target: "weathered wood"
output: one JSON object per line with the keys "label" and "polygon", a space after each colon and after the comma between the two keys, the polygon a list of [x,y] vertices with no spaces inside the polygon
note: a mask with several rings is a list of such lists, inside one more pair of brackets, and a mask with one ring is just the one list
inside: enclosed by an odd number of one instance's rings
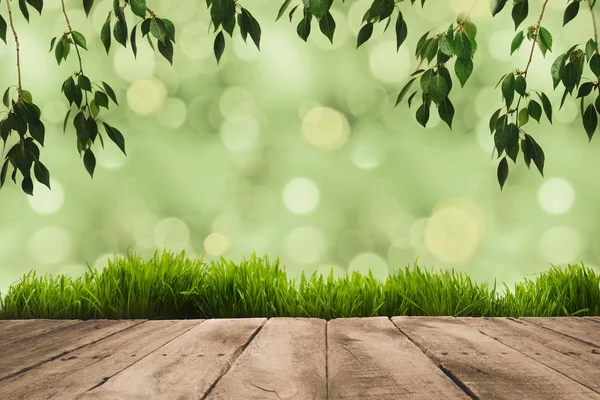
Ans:
{"label": "weathered wood", "polygon": [[366,399],[381,400],[410,399],[414,400],[447,399],[470,399],[467,395],[457,386],[404,335],[400,332],[387,317],[377,317],[375,318],[357,318],[337,319],[329,321],[327,329],[328,355],[328,390],[330,399]]}
{"label": "weathered wood", "polygon": [[596,322],[600,323],[600,316],[585,316],[587,317],[583,317],[585,318],[593,321]]}
{"label": "weathered wood", "polygon": [[173,339],[198,325],[202,320],[189,321],[182,320],[178,321],[148,321],[134,326],[130,329],[123,330],[92,345],[84,347],[18,375],[0,382],[0,399],[22,400],[63,399],[71,399],[102,383],[119,372],[135,363]]}
{"label": "weathered wood", "polygon": [[577,317],[522,317],[517,320],[523,320],[551,330],[581,341],[585,343],[590,343],[600,347],[600,330],[595,322],[585,318]]}
{"label": "weathered wood", "polygon": [[563,399],[575,400],[580,399],[599,400],[599,394],[540,363],[466,325],[458,319],[450,317],[393,317],[393,322],[433,360],[446,370],[477,397],[483,399],[528,399],[532,400]]}
{"label": "weathered wood", "polygon": [[214,382],[226,372],[265,322],[266,318],[254,318],[250,319],[212,319],[206,321],[150,354],[142,360],[118,373],[102,385],[81,395],[79,399],[129,399],[200,399],[209,391]]}
{"label": "weathered wood", "polygon": [[28,338],[0,346],[0,382],[5,379],[30,368],[53,359],[83,346],[88,345],[114,333],[143,322],[145,320],[91,320],[89,321],[82,321],[55,329],[45,334]]}
{"label": "weathered wood", "polygon": [[0,346],[16,342],[16,341],[46,333],[52,330],[65,326],[75,324],[76,320],[29,319],[27,320],[10,320],[0,321]]}
{"label": "weathered wood", "polygon": [[274,318],[269,320],[236,361],[231,368],[217,383],[206,399],[210,400],[225,399],[263,400],[272,399],[293,399],[326,400],[326,321],[321,319],[291,318]]}
{"label": "weathered wood", "polygon": [[597,348],[532,324],[521,321],[502,318],[458,318],[467,325],[475,328],[487,335],[519,352],[528,356],[576,381],[600,394],[600,352]]}

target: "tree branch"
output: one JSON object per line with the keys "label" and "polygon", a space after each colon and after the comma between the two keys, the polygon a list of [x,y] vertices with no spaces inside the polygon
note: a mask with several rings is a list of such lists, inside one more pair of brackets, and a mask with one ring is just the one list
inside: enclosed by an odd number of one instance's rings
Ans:
{"label": "tree branch", "polygon": [[14,26],[11,8],[10,4],[11,0],[6,0],[7,7],[9,16],[9,20],[12,31],[14,36],[16,47],[16,58],[18,77],[18,89],[17,87],[19,97],[21,96],[22,88],[21,75],[20,52],[20,45],[17,33]]}
{"label": "tree branch", "polygon": [[454,32],[456,32],[463,23],[467,21],[480,0],[475,0],[475,1],[469,10],[467,14],[463,17],[458,25],[454,28]]}
{"label": "tree branch", "polygon": [[[595,0],[588,0],[588,1],[590,8],[590,12],[592,19],[594,34],[594,39],[597,44],[598,42],[598,33],[596,20],[595,15],[593,8],[593,1]],[[596,54],[600,54],[598,47],[597,45],[595,50]]]}

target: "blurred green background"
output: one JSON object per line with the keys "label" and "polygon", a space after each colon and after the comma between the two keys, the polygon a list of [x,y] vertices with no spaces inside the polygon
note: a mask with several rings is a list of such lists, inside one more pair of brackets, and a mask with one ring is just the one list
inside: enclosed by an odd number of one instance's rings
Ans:
{"label": "blurred green background", "polygon": [[[430,28],[445,30],[461,11],[469,10],[475,0],[430,0],[424,8],[401,4],[410,29],[408,39],[397,53],[393,26],[383,34],[383,24],[377,25],[371,40],[356,51],[356,36],[369,0],[335,1],[332,12],[337,24],[333,47],[319,31],[315,21],[308,44],[295,35],[300,12],[291,25],[286,17],[274,23],[280,1],[250,0],[242,2],[262,24],[261,52],[250,41],[244,45],[237,29],[218,67],[212,52],[214,34],[208,32],[208,13],[203,0],[152,0],[147,3],[160,16],[171,19],[177,27],[174,68],[140,40],[138,57],[115,43],[107,58],[98,34],[112,3],[98,0],[86,21],[80,0],[66,2],[73,27],[87,36],[89,52],[84,52],[84,69],[91,80],[107,80],[117,91],[121,107],[112,107],[104,118],[125,133],[128,158],[111,143],[97,152],[98,168],[92,181],[79,158],[72,125],[63,136],[62,121],[68,105],[60,92],[61,82],[77,68],[74,56],[59,67],[49,49],[50,39],[66,30],[59,2],[46,1],[43,16],[32,13],[30,26],[15,12],[22,45],[23,82],[41,108],[47,131],[42,160],[51,171],[52,192],[38,184],[32,199],[11,182],[0,191],[0,292],[29,270],[77,275],[84,271],[86,262],[101,269],[113,253],[123,254],[128,248],[144,256],[165,248],[211,259],[223,257],[237,261],[254,253],[280,257],[291,275],[334,267],[337,275],[357,269],[384,278],[388,272],[419,259],[419,265],[460,269],[479,282],[513,283],[556,264],[583,262],[600,272],[599,203],[600,141],[589,142],[580,121],[577,103],[571,98],[555,116],[555,124],[530,122],[527,127],[546,152],[545,179],[535,169],[528,171],[520,155],[516,168],[513,163],[505,189],[501,193],[496,178],[497,161],[491,159],[493,141],[488,129],[489,116],[502,105],[500,91],[493,88],[501,75],[526,64],[530,47],[527,43],[511,58],[509,52],[514,28],[508,9],[492,19],[487,0],[481,0],[471,14],[479,29],[474,74],[462,91],[456,79],[451,98],[457,110],[453,132],[433,113],[428,129],[420,128],[406,104],[393,108],[398,92],[417,65],[413,52],[417,39]],[[564,2],[551,2],[543,23],[554,35],[554,51],[544,58],[537,49],[529,76],[529,87],[546,91],[558,111],[561,93],[553,92],[549,69],[557,55],[592,36],[591,17],[583,9],[575,22],[561,30]],[[15,50],[10,34],[8,46],[0,45],[0,88],[16,83]],[[526,25],[536,23],[542,0],[532,0]]]}

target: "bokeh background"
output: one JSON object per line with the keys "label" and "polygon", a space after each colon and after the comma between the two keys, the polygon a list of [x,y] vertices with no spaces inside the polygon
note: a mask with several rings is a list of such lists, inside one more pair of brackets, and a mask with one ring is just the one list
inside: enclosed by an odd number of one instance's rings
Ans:
{"label": "bokeh background", "polygon": [[[356,36],[369,0],[336,1],[332,10],[337,26],[333,46],[319,31],[315,21],[308,44],[295,35],[300,12],[291,25],[286,17],[274,23],[280,1],[250,0],[242,2],[262,24],[261,52],[235,32],[218,67],[214,58],[205,2],[198,0],[152,0],[147,3],[159,15],[171,19],[177,27],[174,68],[140,39],[137,61],[131,51],[115,44],[107,57],[98,35],[112,1],[97,1],[87,21],[79,1],[66,2],[73,27],[87,36],[89,52],[84,52],[84,70],[92,80],[107,80],[116,90],[121,104],[103,117],[126,135],[127,158],[111,143],[97,153],[98,167],[91,181],[78,154],[73,126],[62,134],[62,121],[68,105],[60,92],[61,82],[77,68],[75,57],[59,67],[49,49],[50,38],[62,34],[66,26],[57,1],[46,1],[42,17],[33,12],[29,25],[15,12],[21,40],[24,85],[41,107],[47,130],[42,159],[51,171],[52,191],[36,184],[34,197],[29,197],[10,181],[0,192],[0,292],[26,272],[82,274],[86,263],[101,269],[110,256],[132,250],[145,257],[165,248],[212,260],[221,257],[238,261],[253,254],[279,256],[291,275],[334,267],[335,274],[371,270],[378,278],[419,258],[421,266],[459,269],[479,282],[514,284],[527,275],[581,260],[600,273],[599,206],[600,140],[588,142],[573,98],[557,113],[561,93],[553,92],[549,69],[556,56],[575,43],[583,43],[592,36],[591,17],[583,10],[574,22],[561,30],[564,2],[550,2],[543,24],[554,34],[553,51],[544,58],[537,49],[529,74],[529,87],[546,90],[555,106],[555,124],[530,122],[527,127],[546,152],[545,179],[534,169],[528,172],[521,155],[517,166],[510,162],[510,176],[503,192],[498,188],[488,118],[501,104],[500,91],[493,89],[501,74],[526,66],[530,45],[526,44],[512,57],[508,54],[514,31],[509,9],[492,19],[487,0],[479,0],[471,16],[479,28],[474,74],[463,90],[455,89],[450,96],[457,110],[452,132],[434,113],[427,129],[420,128],[406,104],[393,109],[396,96],[417,64],[413,54],[417,39],[430,28],[445,30],[461,11],[469,10],[475,0],[429,0],[424,8],[402,4],[410,35],[398,53],[392,25],[386,33],[378,24],[371,40],[356,51]],[[16,83],[14,45],[9,34],[9,46],[0,45],[0,88]],[[543,1],[533,1],[525,25],[536,22]]]}

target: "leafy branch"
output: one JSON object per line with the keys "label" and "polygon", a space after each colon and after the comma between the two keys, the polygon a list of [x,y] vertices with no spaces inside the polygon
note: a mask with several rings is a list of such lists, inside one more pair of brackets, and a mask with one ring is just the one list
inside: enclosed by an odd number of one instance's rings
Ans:
{"label": "leafy branch", "polygon": [[[502,76],[495,87],[500,86],[504,105],[493,113],[489,122],[490,131],[494,138],[493,156],[496,151],[500,160],[497,172],[498,181],[502,190],[508,176],[508,157],[516,164],[520,151],[528,168],[532,160],[542,176],[545,160],[543,149],[524,129],[530,118],[540,122],[543,113],[552,124],[552,104],[544,91],[528,88],[527,78],[536,46],[544,56],[552,51],[553,37],[542,24],[548,0],[544,1],[536,23],[524,29],[518,28],[529,16],[529,0],[513,0],[511,14],[516,33],[510,45],[510,55],[520,48],[526,39],[532,43],[525,69],[512,71]],[[407,99],[409,109],[419,93],[419,104],[415,113],[416,121],[426,128],[434,104],[440,118],[452,129],[455,111],[451,98],[455,78],[463,88],[472,75],[478,45],[477,38],[478,28],[469,17],[480,0],[475,0],[468,13],[462,13],[443,32],[431,28],[417,40],[415,56],[420,63],[399,92],[395,106]],[[101,120],[101,109],[108,110],[111,102],[118,106],[117,96],[111,86],[103,81],[92,82],[84,73],[82,53],[88,50],[86,37],[73,29],[63,0],[60,1],[68,30],[51,40],[50,48],[60,66],[74,47],[80,67],[63,82],[62,89],[70,107],[65,116],[63,130],[72,122],[76,132],[78,150],[88,173],[93,177],[96,162],[92,147],[98,137],[103,147],[104,140],[99,128],[126,154],[124,137],[119,130]],[[12,178],[14,182],[19,171],[23,177],[21,188],[28,194],[33,194],[32,167],[37,180],[49,187],[49,172],[39,159],[39,145],[43,147],[45,132],[40,110],[32,101],[31,93],[23,89],[21,80],[20,45],[14,26],[10,0],[6,0],[8,15],[17,50],[18,83],[15,97],[10,86],[4,93],[3,102],[7,109],[5,118],[0,121],[0,137],[5,145],[15,132],[18,139],[4,157],[0,175],[0,187],[4,186],[9,166],[13,166]],[[170,20],[157,15],[148,5],[146,0],[113,0],[99,34],[104,51],[109,54],[113,40],[125,48],[131,48],[135,59],[138,49],[138,33],[172,65],[174,60],[175,26]],[[584,128],[590,141],[597,127],[600,95],[592,101],[590,95],[600,88],[600,50],[598,46],[598,32],[594,7],[597,0],[587,0],[593,24],[593,39],[573,46],[554,61],[550,72],[555,90],[561,83],[564,87],[560,108],[577,87]],[[224,54],[227,35],[232,39],[237,27],[245,43],[249,36],[259,51],[262,31],[258,20],[237,0],[206,0],[214,40],[213,49],[216,62],[220,63]],[[408,38],[409,28],[403,13],[405,7],[419,4],[423,9],[427,0],[372,0],[362,19],[356,42],[356,48],[363,46],[372,36],[375,29],[383,24],[383,32],[387,31],[393,21],[397,52]],[[300,14],[295,33],[304,41],[308,41],[315,22],[322,33],[333,45],[336,23],[330,10],[335,0],[283,0],[275,18],[276,22],[286,14],[291,24],[295,15]],[[563,26],[577,17],[583,0],[568,0],[563,14]],[[44,0],[18,0],[19,10],[29,22],[29,7],[33,7],[41,16]],[[492,0],[490,11],[494,17],[507,8],[508,0]],[[6,43],[7,23],[0,14],[0,38]],[[96,0],[82,0],[84,12],[88,18]],[[595,79],[582,77],[586,62]],[[531,97],[534,92],[539,101]]]}

